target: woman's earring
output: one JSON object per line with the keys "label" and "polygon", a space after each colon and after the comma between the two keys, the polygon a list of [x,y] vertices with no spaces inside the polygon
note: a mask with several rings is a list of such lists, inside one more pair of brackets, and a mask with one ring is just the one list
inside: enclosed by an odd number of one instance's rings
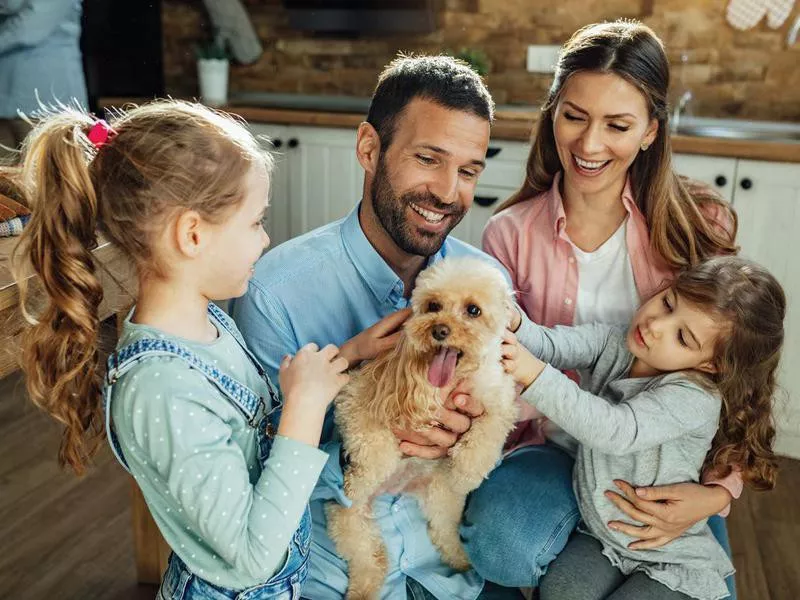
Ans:
{"label": "woman's earring", "polygon": [[642,151],[646,151],[649,147],[649,146],[646,142],[641,144],[641,149]]}

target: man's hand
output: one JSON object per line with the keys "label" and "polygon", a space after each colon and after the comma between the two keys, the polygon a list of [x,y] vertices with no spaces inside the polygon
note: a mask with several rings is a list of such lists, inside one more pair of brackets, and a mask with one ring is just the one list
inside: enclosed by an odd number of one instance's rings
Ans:
{"label": "man's hand", "polygon": [[340,349],[340,355],[347,360],[350,368],[357,366],[361,361],[374,359],[377,355],[395,346],[399,340],[403,323],[408,319],[412,312],[410,308],[405,308],[390,314],[344,343]]}
{"label": "man's hand", "polygon": [[435,415],[434,426],[422,432],[414,431],[394,430],[395,436],[401,441],[400,448],[405,455],[429,459],[433,459],[445,457],[450,449],[458,440],[461,435],[469,430],[473,419],[484,413],[484,408],[482,404],[471,396],[466,386],[461,382],[450,391],[442,409]]}

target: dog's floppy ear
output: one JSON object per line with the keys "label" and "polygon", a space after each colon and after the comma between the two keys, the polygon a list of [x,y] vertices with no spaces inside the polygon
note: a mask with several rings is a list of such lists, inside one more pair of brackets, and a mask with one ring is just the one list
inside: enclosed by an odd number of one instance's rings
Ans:
{"label": "dog's floppy ear", "polygon": [[430,420],[436,409],[436,396],[427,380],[427,365],[413,352],[404,332],[395,347],[381,354],[363,368],[364,376],[371,377],[373,397],[369,403],[370,415],[377,421],[390,423],[393,427],[412,428]]}

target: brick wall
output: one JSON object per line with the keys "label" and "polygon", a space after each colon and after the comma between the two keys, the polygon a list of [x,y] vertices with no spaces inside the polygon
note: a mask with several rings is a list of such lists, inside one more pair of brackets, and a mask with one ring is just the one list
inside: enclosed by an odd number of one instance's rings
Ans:
{"label": "brick wall", "polygon": [[[684,81],[694,94],[692,113],[699,115],[800,121],[800,42],[788,49],[785,34],[800,11],[797,7],[782,28],[771,31],[764,20],[758,27],[742,33],[731,28],[723,18],[727,0],[442,0],[441,28],[431,34],[351,39],[324,38],[292,30],[279,0],[244,0],[265,50],[254,65],[231,67],[231,91],[253,91],[370,96],[380,68],[400,50],[431,53],[468,47],[482,49],[492,62],[487,82],[497,104],[538,104],[549,85],[551,76],[528,73],[524,68],[527,44],[562,44],[580,25],[623,17],[638,18],[653,28],[664,40],[673,66],[673,96]],[[163,12],[166,90],[173,95],[197,95],[194,44],[208,32],[209,22],[200,0],[163,0]],[[680,58],[684,52],[689,60],[682,66]]]}

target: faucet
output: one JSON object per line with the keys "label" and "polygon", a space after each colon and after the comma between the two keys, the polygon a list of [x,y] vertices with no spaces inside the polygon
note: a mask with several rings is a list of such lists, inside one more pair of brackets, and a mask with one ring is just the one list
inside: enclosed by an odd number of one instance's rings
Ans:
{"label": "faucet", "polygon": [[672,133],[677,133],[682,115],[683,115],[689,102],[693,99],[693,95],[690,90],[686,90],[679,98],[674,109],[670,126]]}
{"label": "faucet", "polygon": [[787,43],[789,47],[790,47],[796,43],[798,35],[800,32],[800,15],[798,15],[788,33],[787,38]]}

